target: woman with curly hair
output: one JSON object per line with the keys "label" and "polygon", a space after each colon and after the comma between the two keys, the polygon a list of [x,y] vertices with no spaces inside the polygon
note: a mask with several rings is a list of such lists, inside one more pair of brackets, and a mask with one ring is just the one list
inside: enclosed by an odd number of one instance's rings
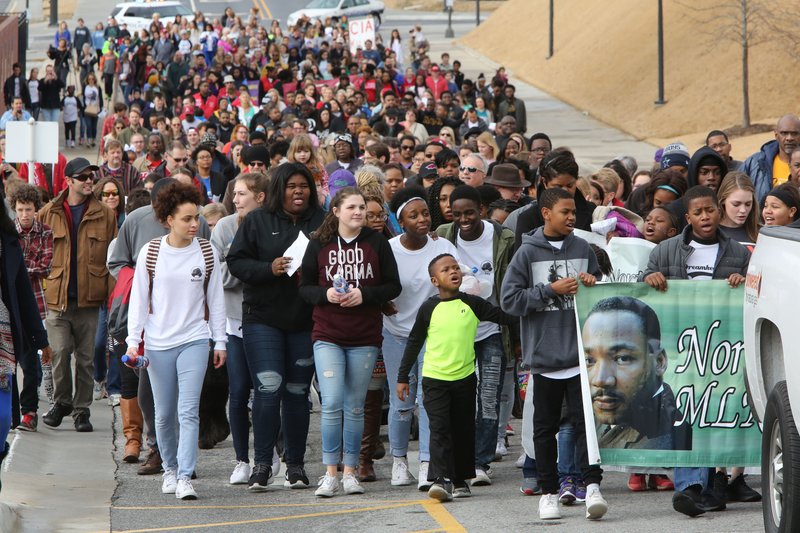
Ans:
{"label": "woman with curly hair", "polygon": [[305,134],[300,134],[294,136],[290,144],[287,156],[288,161],[303,164],[311,173],[314,178],[317,188],[319,203],[323,206],[328,194],[328,176],[324,164],[319,155],[310,137]]}
{"label": "woman with curly hair", "polygon": [[170,229],[168,235],[151,240],[138,256],[131,294],[128,320],[127,355],[135,360],[140,356],[140,344],[144,335],[144,354],[150,363],[147,369],[154,397],[156,434],[164,467],[162,494],[175,494],[178,499],[193,500],[198,498],[190,480],[196,465],[198,445],[200,396],[209,358],[209,343],[213,342],[213,365],[219,369],[226,361],[226,318],[222,279],[218,256],[209,242],[196,237],[200,224],[201,195],[194,186],[172,182],[159,190],[153,203],[153,211],[159,221]]}
{"label": "woman with curly hair", "polygon": [[441,225],[453,221],[450,205],[449,197],[453,190],[463,183],[458,177],[444,177],[438,178],[428,190],[428,205],[430,206],[431,226],[431,231],[435,231]]}

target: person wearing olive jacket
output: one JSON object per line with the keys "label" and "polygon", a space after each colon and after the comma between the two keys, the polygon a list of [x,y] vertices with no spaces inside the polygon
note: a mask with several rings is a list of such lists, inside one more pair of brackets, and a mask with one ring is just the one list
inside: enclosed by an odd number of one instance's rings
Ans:
{"label": "person wearing olive jacket", "polygon": [[312,306],[300,298],[298,291],[298,271],[289,276],[287,271],[292,259],[284,254],[302,231],[307,237],[321,225],[324,215],[319,206],[314,178],[303,164],[285,163],[277,168],[270,182],[266,205],[249,213],[239,227],[226,259],[230,273],[243,282],[242,333],[245,353],[255,391],[252,414],[254,441],[254,464],[248,487],[253,491],[265,491],[272,478],[272,454],[281,424],[281,414],[288,423],[284,424],[284,458],[287,468],[284,486],[292,488],[305,488],[310,485],[304,469],[304,458],[310,418],[307,399],[314,368],[311,334],[312,324]]}

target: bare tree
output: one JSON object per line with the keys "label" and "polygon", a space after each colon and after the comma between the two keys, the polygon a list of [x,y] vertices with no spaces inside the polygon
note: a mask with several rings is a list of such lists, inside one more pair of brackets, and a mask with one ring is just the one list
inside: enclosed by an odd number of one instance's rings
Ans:
{"label": "bare tree", "polygon": [[[702,27],[709,31],[709,42],[717,43],[721,40],[736,43],[741,47],[742,91],[742,125],[745,129],[751,125],[749,85],[749,53],[751,48],[776,38],[774,26],[771,21],[776,3],[771,0],[720,0],[712,6],[701,7],[681,2],[676,2],[687,9],[690,17],[700,22]],[[795,36],[798,40],[800,46],[800,37]]]}

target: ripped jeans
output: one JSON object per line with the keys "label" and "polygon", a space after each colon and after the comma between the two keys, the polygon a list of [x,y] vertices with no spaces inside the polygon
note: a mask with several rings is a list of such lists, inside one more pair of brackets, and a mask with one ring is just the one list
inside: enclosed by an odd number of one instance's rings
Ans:
{"label": "ripped jeans", "polygon": [[260,323],[245,322],[242,327],[245,355],[254,388],[254,399],[252,413],[254,441],[254,462],[270,464],[282,419],[287,422],[284,426],[284,460],[287,465],[303,465],[309,426],[308,394],[314,370],[314,359],[310,331],[287,331]]}
{"label": "ripped jeans", "polygon": [[499,414],[505,371],[505,355],[501,333],[496,333],[474,344],[476,358],[478,365],[478,382],[477,405],[475,432],[475,464],[477,468],[487,469],[494,459],[497,442],[497,432]]}
{"label": "ripped jeans", "polygon": [[323,462],[326,466],[337,465],[344,444],[343,462],[345,466],[356,468],[358,463],[364,424],[364,405],[366,395],[379,350],[378,346],[345,347],[322,341],[315,341],[314,346],[314,359],[322,398],[321,431],[322,436]]}

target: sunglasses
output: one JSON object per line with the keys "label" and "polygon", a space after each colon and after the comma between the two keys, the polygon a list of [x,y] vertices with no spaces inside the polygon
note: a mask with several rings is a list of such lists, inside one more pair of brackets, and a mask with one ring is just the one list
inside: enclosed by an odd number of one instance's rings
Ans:
{"label": "sunglasses", "polygon": [[465,166],[459,166],[459,171],[462,172],[466,171],[470,173],[473,173],[479,170],[477,167]]}
{"label": "sunglasses", "polygon": [[91,179],[93,174],[78,174],[80,175],[71,176],[71,180],[72,179],[79,181],[84,182],[90,179]]}
{"label": "sunglasses", "polygon": [[175,161],[180,163],[184,163],[188,161],[189,159],[189,157],[177,158],[171,155],[169,156]]}
{"label": "sunglasses", "polygon": [[264,162],[258,161],[254,161],[248,164],[251,166],[254,167],[262,167],[266,166]]}
{"label": "sunglasses", "polygon": [[412,150],[414,149],[414,145],[401,145],[401,150]]}
{"label": "sunglasses", "polygon": [[102,193],[102,197],[107,198],[120,196],[119,192],[115,191],[105,191],[103,192]]}

